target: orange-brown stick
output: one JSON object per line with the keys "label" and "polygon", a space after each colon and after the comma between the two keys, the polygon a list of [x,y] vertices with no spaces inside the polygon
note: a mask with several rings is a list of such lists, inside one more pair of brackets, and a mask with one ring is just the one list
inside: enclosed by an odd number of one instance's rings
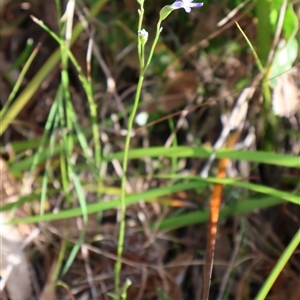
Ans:
{"label": "orange-brown stick", "polygon": [[[210,285],[211,281],[212,272],[216,242],[217,228],[219,218],[223,187],[223,184],[215,184],[214,187],[210,203],[210,213],[209,226],[206,251],[204,271],[203,296],[203,300],[208,300],[209,298]],[[218,169],[217,178],[226,178],[226,169],[229,162],[229,158],[224,158],[219,160],[218,165]],[[227,148],[232,148],[238,138],[238,132],[231,135],[227,144]]]}

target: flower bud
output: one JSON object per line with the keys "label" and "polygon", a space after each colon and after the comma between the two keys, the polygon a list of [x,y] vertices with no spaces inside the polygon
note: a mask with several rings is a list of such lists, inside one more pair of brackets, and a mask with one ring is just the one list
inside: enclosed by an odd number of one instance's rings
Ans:
{"label": "flower bud", "polygon": [[144,29],[140,30],[139,29],[138,34],[139,40],[141,41],[142,45],[145,45],[148,39],[148,32]]}
{"label": "flower bud", "polygon": [[172,6],[168,5],[166,6],[164,6],[160,11],[160,19],[161,21],[167,18],[170,13],[174,10]]}

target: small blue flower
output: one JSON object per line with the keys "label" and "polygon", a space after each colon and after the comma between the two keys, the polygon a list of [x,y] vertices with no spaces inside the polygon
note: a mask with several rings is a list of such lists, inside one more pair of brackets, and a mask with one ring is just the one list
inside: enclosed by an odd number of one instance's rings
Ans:
{"label": "small blue flower", "polygon": [[193,0],[176,0],[171,6],[173,9],[177,9],[184,8],[187,13],[191,12],[191,8],[198,8],[203,6],[203,2],[197,3],[193,3],[192,4]]}

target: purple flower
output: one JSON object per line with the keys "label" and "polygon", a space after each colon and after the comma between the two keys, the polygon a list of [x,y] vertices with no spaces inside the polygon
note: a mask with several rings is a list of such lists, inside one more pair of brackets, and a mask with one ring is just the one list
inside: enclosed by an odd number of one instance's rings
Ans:
{"label": "purple flower", "polygon": [[193,3],[192,4],[193,0],[177,0],[170,6],[174,9],[177,9],[184,8],[187,13],[189,13],[191,10],[191,8],[195,8],[198,7],[198,8],[203,6],[203,2],[197,3]]}

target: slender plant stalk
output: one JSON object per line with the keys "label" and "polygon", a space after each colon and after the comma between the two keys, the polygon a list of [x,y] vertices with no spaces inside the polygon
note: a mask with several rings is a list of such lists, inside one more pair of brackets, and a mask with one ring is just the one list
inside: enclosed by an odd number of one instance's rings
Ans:
{"label": "slender plant stalk", "polygon": [[120,281],[121,265],[121,261],[123,250],[125,235],[125,225],[126,203],[125,199],[126,187],[126,181],[127,177],[126,174],[128,166],[128,156],[132,129],[134,120],[138,107],[141,91],[144,79],[144,77],[141,72],[138,83],[133,107],[128,122],[128,131],[126,137],[124,153],[123,164],[123,172],[121,184],[121,216],[119,234],[117,254],[117,260],[115,266],[115,292],[118,298],[119,293]]}
{"label": "slender plant stalk", "polygon": [[269,0],[258,0],[256,4],[256,15],[258,20],[257,29],[257,42],[258,52],[261,60],[264,65],[266,64],[268,56],[271,46],[271,42],[272,30],[269,17],[271,12],[270,10],[271,6],[271,1]]}
{"label": "slender plant stalk", "polygon": [[285,266],[292,255],[300,243],[300,228],[296,233],[291,241],[285,250],[282,254],[277,263],[264,283],[261,289],[255,299],[256,300],[261,300],[266,299],[268,293]]}
{"label": "slender plant stalk", "polygon": [[17,80],[8,98],[3,107],[0,111],[0,118],[2,122],[3,118],[9,107],[16,95],[18,91],[29,68],[37,54],[40,48],[41,44],[39,43],[35,48],[24,65],[24,66],[21,70],[20,75]]}
{"label": "slender plant stalk", "polygon": [[[140,73],[138,82],[133,106],[128,122],[128,129],[126,137],[125,144],[123,162],[123,173],[121,183],[121,204],[119,236],[118,241],[117,256],[117,260],[115,266],[115,295],[119,300],[120,294],[120,282],[121,268],[122,262],[121,262],[124,245],[125,235],[125,226],[126,204],[126,186],[128,162],[128,157],[132,130],[134,121],[138,107],[142,88],[144,80],[145,74],[149,66],[153,56],[156,45],[159,39],[160,32],[162,31],[161,24],[162,20],[159,19],[157,25],[156,34],[153,42],[150,51],[146,65],[145,64],[145,43],[142,43],[140,39],[138,39],[138,45],[137,45],[140,64]],[[140,31],[142,27],[142,20],[144,12],[143,1],[140,2],[141,8],[139,11],[139,19],[138,30]]]}
{"label": "slender plant stalk", "polygon": [[156,31],[155,39],[154,39],[149,55],[146,65],[144,69],[143,74],[144,75],[148,68],[152,59],[154,52],[156,46],[161,32],[162,31],[161,22],[163,21],[159,20],[157,24]]}

